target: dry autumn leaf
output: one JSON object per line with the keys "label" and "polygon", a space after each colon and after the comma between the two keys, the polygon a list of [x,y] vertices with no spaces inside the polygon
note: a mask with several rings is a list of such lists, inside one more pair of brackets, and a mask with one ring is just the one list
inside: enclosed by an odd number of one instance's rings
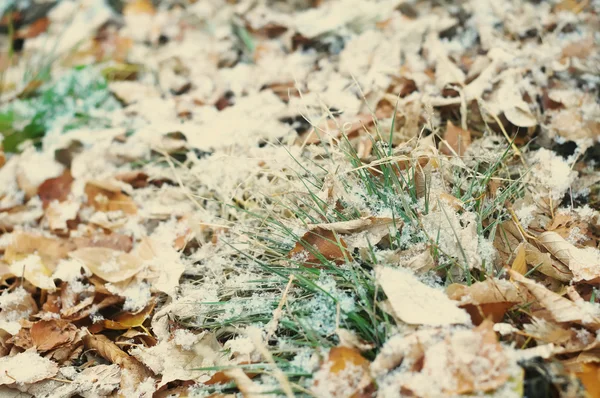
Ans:
{"label": "dry autumn leaf", "polygon": [[590,311],[586,306],[580,305],[549,290],[543,286],[531,280],[512,270],[509,271],[510,276],[517,282],[525,286],[541,305],[547,309],[552,317],[558,322],[573,322],[596,329],[600,329],[600,320],[597,315]]}
{"label": "dry autumn leaf", "polygon": [[44,181],[38,188],[37,193],[42,201],[44,207],[46,207],[53,201],[61,202],[66,200],[71,192],[71,187],[73,182],[73,178],[70,172],[67,169],[61,176]]}
{"label": "dry autumn leaf", "polygon": [[33,383],[53,377],[58,373],[58,365],[34,352],[27,351],[11,356],[7,356],[0,358],[0,385],[9,385],[14,383],[25,384]]}
{"label": "dry autumn leaf", "polygon": [[575,282],[584,281],[588,282],[593,281],[600,277],[600,250],[591,247],[583,248],[578,248],[568,242],[557,233],[552,231],[548,231],[541,234],[538,238],[540,244],[562,263],[568,267],[573,274],[573,279]]}
{"label": "dry autumn leaf", "polygon": [[124,281],[137,274],[143,267],[143,263],[139,257],[130,254],[107,248],[99,247],[87,247],[71,252],[70,256],[82,262],[92,273],[108,282],[114,283]]}
{"label": "dry autumn leaf", "polygon": [[153,301],[143,309],[136,313],[128,312],[124,312],[117,314],[112,320],[104,319],[104,327],[108,329],[119,330],[124,330],[142,326],[144,322],[152,312],[156,303]]}
{"label": "dry autumn leaf", "polygon": [[54,320],[44,320],[36,322],[33,325],[30,332],[33,344],[39,352],[45,352],[66,344],[72,343],[75,339],[77,334],[77,328],[69,322],[64,320],[52,319]]}
{"label": "dry autumn leaf", "polygon": [[338,264],[342,264],[348,259],[352,258],[350,253],[347,249],[347,245],[344,240],[333,232],[322,228],[317,228],[307,232],[288,254],[294,260],[306,266],[319,266],[323,264],[319,261],[322,258],[328,261],[332,261]]}
{"label": "dry autumn leaf", "polygon": [[457,306],[456,302],[451,300],[440,290],[428,286],[419,281],[416,277],[406,270],[394,269],[387,267],[380,267],[376,270],[377,281],[387,296],[394,313],[399,319],[406,323],[420,325],[437,325],[466,324],[470,323],[470,318],[467,312]]}
{"label": "dry autumn leaf", "polygon": [[512,264],[511,269],[523,275],[525,275],[527,271],[526,255],[525,246],[522,244],[520,244],[517,249],[515,258]]}
{"label": "dry autumn leaf", "polygon": [[342,397],[349,397],[356,398],[360,397],[362,392],[371,384],[371,377],[368,372],[370,362],[360,354],[359,350],[349,347],[339,346],[331,348],[326,360],[322,363],[321,368],[315,373],[311,391],[317,396]]}
{"label": "dry autumn leaf", "polygon": [[132,215],[137,213],[137,206],[131,197],[121,192],[120,188],[111,185],[106,183],[94,181],[86,184],[85,189],[85,193],[87,197],[87,204],[95,208],[96,210],[104,212],[121,211],[126,214]]}
{"label": "dry autumn leaf", "polygon": [[466,150],[471,144],[471,135],[470,131],[466,130],[454,125],[451,121],[448,121],[444,135],[444,142],[439,151],[447,155],[454,155],[463,156]]}
{"label": "dry autumn leaf", "polygon": [[474,324],[479,325],[486,319],[490,319],[495,323],[501,322],[507,310],[516,304],[525,302],[527,298],[525,292],[519,291],[518,287],[508,281],[494,278],[488,278],[484,281],[475,283],[470,286],[459,284],[453,284],[447,287],[447,293],[450,298],[459,302],[460,307],[465,309],[469,313]]}

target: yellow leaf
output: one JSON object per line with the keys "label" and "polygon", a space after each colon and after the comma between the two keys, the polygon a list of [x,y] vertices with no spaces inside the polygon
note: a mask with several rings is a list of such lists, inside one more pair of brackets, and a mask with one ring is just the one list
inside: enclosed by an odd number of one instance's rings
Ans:
{"label": "yellow leaf", "polygon": [[517,253],[511,267],[513,271],[520,273],[521,275],[525,275],[527,271],[526,255],[525,246],[521,243],[517,249]]}
{"label": "yellow leaf", "polygon": [[128,312],[123,312],[115,316],[114,320],[104,320],[104,327],[108,329],[118,330],[122,330],[129,329],[142,326],[144,322],[148,317],[151,313],[156,303],[152,302],[142,310],[136,313]]}

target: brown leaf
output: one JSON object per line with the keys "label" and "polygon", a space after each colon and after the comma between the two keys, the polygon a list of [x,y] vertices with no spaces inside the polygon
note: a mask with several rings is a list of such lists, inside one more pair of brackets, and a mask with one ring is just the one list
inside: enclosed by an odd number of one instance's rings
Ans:
{"label": "brown leaf", "polygon": [[31,329],[31,338],[38,352],[42,352],[51,350],[62,345],[72,343],[75,339],[77,333],[77,329],[74,325],[67,321],[63,320],[51,319],[53,320],[43,320],[34,323]]}
{"label": "brown leaf", "polygon": [[[469,366],[469,363],[463,363],[463,358],[467,358],[468,361],[472,361],[474,357],[467,355],[466,357],[458,354],[451,356],[451,362],[453,362],[453,368],[457,373],[454,375],[458,382],[458,386],[456,390],[451,392],[454,394],[464,394],[472,392],[480,392],[493,390],[501,386],[509,379],[509,375],[506,369],[507,358],[504,356],[502,347],[498,342],[496,335],[493,329],[493,323],[489,321],[485,321],[475,329],[473,331],[478,338],[474,343],[477,347],[477,352],[476,356],[488,359],[486,366],[482,369]],[[435,358],[427,358],[427,355],[425,361],[435,361]]]}
{"label": "brown leaf", "polygon": [[577,282],[580,281],[592,281],[600,277],[600,250],[593,248],[580,249],[568,242],[557,233],[552,231],[548,231],[541,234],[538,238],[540,244],[562,263],[568,267],[573,274],[573,280]]}
{"label": "brown leaf", "polygon": [[85,193],[87,197],[87,204],[102,212],[121,211],[126,214],[137,214],[137,207],[132,198],[117,189],[102,182],[94,181],[86,184],[85,189]]}
{"label": "brown leaf", "polygon": [[332,231],[320,228],[315,229],[307,232],[288,254],[292,259],[296,259],[303,264],[310,267],[322,265],[319,259],[321,256],[328,261],[333,261],[338,264],[342,264],[348,259],[352,258],[345,242]]}
{"label": "brown leaf", "polygon": [[[136,359],[130,356],[119,348],[116,344],[111,341],[104,335],[86,335],[83,339],[86,350],[94,350],[103,358],[112,363],[119,365],[122,370],[127,370],[129,380],[127,380],[129,385],[135,385],[145,380],[146,378],[151,376],[151,372]],[[124,381],[122,378],[121,385],[123,388]]]}
{"label": "brown leaf", "polygon": [[123,15],[142,15],[146,14],[153,15],[157,12],[156,11],[153,4],[151,0],[134,0],[126,3],[125,7],[123,9]]}
{"label": "brown leaf", "polygon": [[37,194],[38,194],[43,203],[43,207],[46,208],[49,204],[51,202],[55,200],[61,202],[66,200],[71,192],[71,189],[73,178],[69,170],[66,170],[61,176],[44,181],[38,188]]}
{"label": "brown leaf", "polygon": [[486,319],[490,318],[495,323],[500,322],[507,310],[516,304],[525,302],[527,298],[526,291],[519,291],[518,287],[508,281],[492,278],[488,278],[482,282],[477,282],[469,286],[458,284],[453,284],[447,287],[447,294],[451,299],[459,301],[460,307],[465,309],[469,313],[474,324],[479,325]]}
{"label": "brown leaf", "polygon": [[557,260],[553,259],[549,253],[543,253],[534,246],[528,243],[525,243],[526,263],[541,273],[562,282],[569,282],[573,277],[573,275],[569,269],[563,264]]}
{"label": "brown leaf", "polygon": [[470,131],[466,130],[456,126],[450,121],[448,121],[444,137],[445,142],[441,145],[440,152],[450,156],[456,154],[459,156],[462,156],[471,143],[471,135]]}
{"label": "brown leaf", "polygon": [[551,291],[530,279],[526,278],[513,270],[508,270],[510,276],[517,282],[525,286],[541,305],[549,311],[551,316],[558,322],[573,322],[600,330],[600,319],[597,318],[596,315],[586,310],[586,307],[580,306],[568,299],[563,297],[558,294]]}

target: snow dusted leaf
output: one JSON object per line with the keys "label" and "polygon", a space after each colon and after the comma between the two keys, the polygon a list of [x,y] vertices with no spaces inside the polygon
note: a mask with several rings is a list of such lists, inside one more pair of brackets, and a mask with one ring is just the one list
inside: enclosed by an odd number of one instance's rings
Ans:
{"label": "snow dusted leaf", "polygon": [[39,255],[31,254],[19,261],[15,261],[9,266],[12,274],[19,277],[21,276],[26,280],[35,286],[41,289],[52,290],[57,289],[52,278],[51,279],[52,272],[42,261]]}
{"label": "snow dusted leaf", "polygon": [[55,266],[61,259],[67,258],[68,253],[73,249],[73,245],[65,240],[44,236],[40,234],[27,233],[26,232],[14,234],[10,242],[5,251],[5,259],[8,263],[20,260],[28,255],[33,254],[39,255],[43,262],[53,271]]}
{"label": "snow dusted leaf", "polygon": [[4,291],[0,296],[0,329],[4,330],[12,335],[16,335],[22,327],[18,321],[21,319],[27,318],[38,311],[37,305],[30,293],[20,286],[12,291]]}
{"label": "snow dusted leaf", "polygon": [[4,385],[16,383],[22,384],[33,383],[55,376],[58,372],[58,365],[34,352],[28,351],[12,356],[7,356],[0,358],[0,385]]}
{"label": "snow dusted leaf", "polygon": [[93,273],[108,282],[114,283],[124,281],[137,274],[143,267],[143,261],[138,257],[130,254],[107,248],[97,247],[89,247],[80,249],[70,253],[70,256],[80,261]]}
{"label": "snow dusted leaf", "polygon": [[507,310],[514,306],[515,304],[525,302],[527,298],[525,292],[519,290],[516,285],[508,281],[488,277],[484,282],[477,282],[469,286],[458,284],[453,284],[447,287],[447,293],[450,298],[458,301],[461,307],[469,313],[474,324],[479,325],[486,319],[490,318],[495,323],[500,322]]}
{"label": "snow dusted leaf", "polygon": [[358,350],[349,347],[339,346],[331,348],[326,360],[322,363],[321,367],[314,375],[311,390],[316,396],[341,397],[350,397],[359,396],[371,383],[371,378],[368,372],[370,362],[362,356]]}
{"label": "snow dusted leaf", "polygon": [[203,382],[210,379],[206,371],[200,371],[194,369],[210,366],[219,366],[224,359],[222,354],[220,345],[212,334],[205,334],[198,337],[197,341],[189,350],[177,345],[174,340],[162,341],[156,346],[147,348],[141,347],[134,348],[131,352],[135,357],[153,371],[156,375],[162,375],[158,388],[174,380],[183,380],[181,381],[193,380]]}
{"label": "snow dusted leaf", "polygon": [[456,302],[451,300],[440,290],[428,286],[419,281],[415,276],[404,270],[380,266],[377,270],[377,281],[387,296],[390,304],[396,316],[404,322],[411,324],[430,325],[470,324],[470,319],[468,313],[458,307]]}
{"label": "snow dusted leaf", "polygon": [[135,254],[141,259],[146,268],[142,274],[156,289],[172,296],[175,294],[181,276],[185,270],[185,265],[181,260],[181,255],[173,246],[172,242],[163,240],[159,240],[151,237],[152,238],[144,238],[135,250]]}
{"label": "snow dusted leaf", "polygon": [[58,234],[63,234],[69,231],[69,222],[76,219],[81,205],[75,201],[65,201],[63,202],[51,202],[47,208],[45,214],[45,218],[48,223],[49,229]]}
{"label": "snow dusted leaf", "polygon": [[510,276],[517,282],[525,286],[534,297],[538,300],[540,304],[548,310],[553,318],[558,322],[574,322],[582,325],[596,328],[600,328],[600,319],[597,314],[593,312],[586,306],[580,305],[549,290],[543,286],[529,279],[514,271],[509,270]]}
{"label": "snow dusted leaf", "polygon": [[582,281],[594,281],[600,277],[600,250],[589,247],[581,249],[576,247],[568,242],[557,233],[552,231],[548,231],[541,234],[538,238],[540,244],[561,262],[567,266],[573,274],[573,280],[577,282]]}
{"label": "snow dusted leaf", "polygon": [[77,335],[77,327],[67,321],[55,319],[50,320],[43,320],[34,323],[30,330],[32,342],[38,351],[41,352],[48,351],[60,346],[74,342]]}

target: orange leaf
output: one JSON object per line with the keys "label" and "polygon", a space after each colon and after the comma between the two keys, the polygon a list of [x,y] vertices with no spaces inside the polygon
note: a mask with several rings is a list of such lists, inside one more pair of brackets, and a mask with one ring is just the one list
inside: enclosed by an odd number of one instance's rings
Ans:
{"label": "orange leaf", "polygon": [[[297,259],[302,262],[305,266],[321,266],[320,259],[322,255],[327,260],[336,262],[338,264],[344,263],[346,258],[351,259],[350,253],[347,249],[346,243],[333,232],[322,228],[317,228],[307,232],[288,254],[293,259]],[[314,255],[320,252],[320,256]]]}
{"label": "orange leaf", "polygon": [[600,397],[600,365],[596,364],[582,364],[582,371],[575,374],[579,377],[587,392],[589,397]]}
{"label": "orange leaf", "polygon": [[462,156],[471,143],[471,135],[470,131],[461,129],[463,128],[455,126],[452,122],[448,121],[446,130],[444,137],[445,142],[441,145],[440,151],[445,154],[450,156],[451,155],[457,154],[458,156]]}
{"label": "orange leaf", "polygon": [[44,320],[34,323],[31,329],[31,336],[33,343],[39,352],[48,351],[57,347],[70,343],[74,341],[77,333],[77,328],[72,324],[64,320],[51,319],[53,320]]}
{"label": "orange leaf", "polygon": [[123,10],[123,15],[136,15],[147,14],[152,15],[156,13],[156,11],[152,3],[152,1],[148,0],[135,0],[128,2],[125,6]]}

